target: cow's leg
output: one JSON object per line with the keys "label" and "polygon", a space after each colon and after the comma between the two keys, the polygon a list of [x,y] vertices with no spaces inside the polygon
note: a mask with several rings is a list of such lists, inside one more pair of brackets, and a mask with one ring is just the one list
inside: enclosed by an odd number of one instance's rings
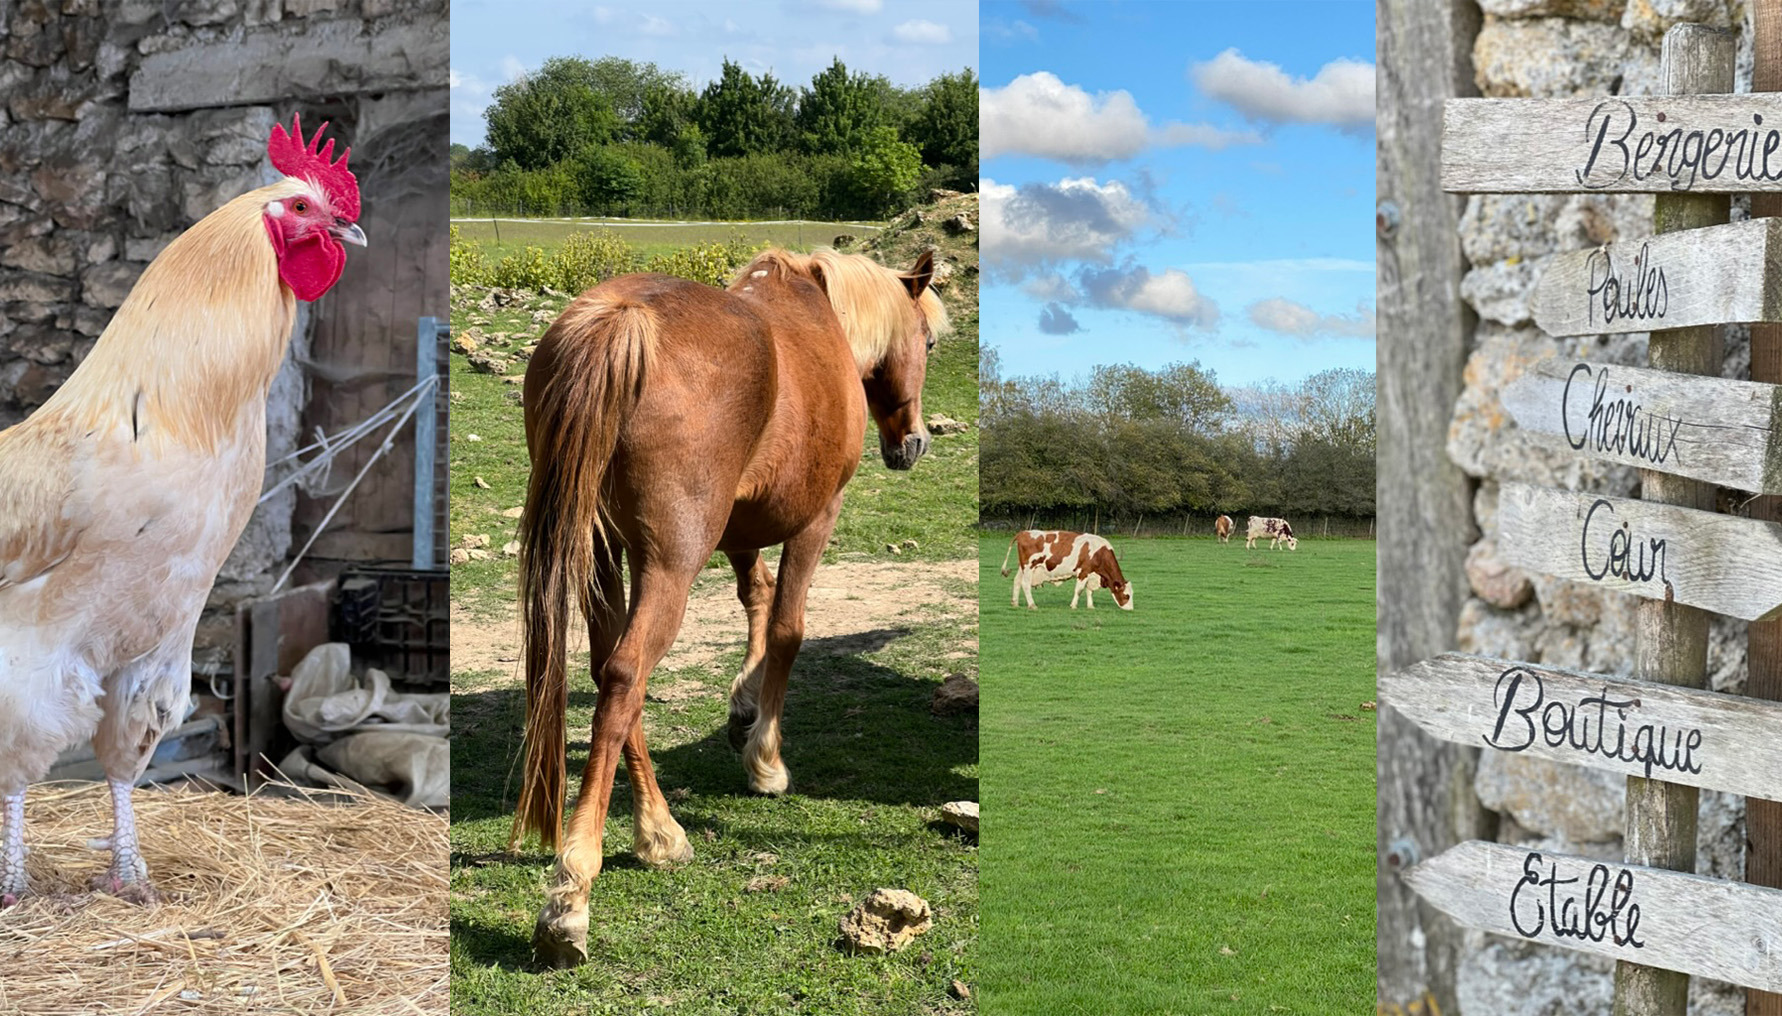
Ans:
{"label": "cow's leg", "polygon": [[[632,791],[634,825],[633,852],[646,866],[665,866],[690,860],[693,852],[680,825],[675,821],[655,777],[648,751],[641,711],[624,744],[623,755]],[[597,548],[601,560],[596,569],[596,580],[601,586],[601,600],[590,599],[586,605],[589,629],[590,667],[597,683],[604,677],[604,664],[612,655],[624,631],[626,611],[619,556]]]}
{"label": "cow's leg", "polygon": [[1034,576],[1031,569],[1023,568],[1021,575],[1022,587],[1025,593],[1027,609],[1037,610],[1033,595]]}
{"label": "cow's leg", "polygon": [[1018,608],[1020,604],[1020,598],[1026,567],[1018,563],[1017,570],[1013,581],[1011,593],[1011,608]]}
{"label": "cow's leg", "polygon": [[1096,587],[1091,584],[1085,583],[1084,588],[1087,601],[1087,605],[1089,609],[1094,609],[1093,597]]}
{"label": "cow's leg", "polygon": [[789,787],[789,773],[781,758],[781,717],[790,671],[803,641],[805,603],[810,584],[837,519],[843,498],[839,492],[820,516],[784,544],[767,628],[765,664],[758,699],[758,714],[749,729],[743,756],[750,787],[757,793],[779,795]]}
{"label": "cow's leg", "polygon": [[1072,610],[1077,609],[1079,598],[1084,589],[1084,583],[1080,578],[1074,581],[1072,600],[1069,605]]}
{"label": "cow's leg", "polygon": [[745,610],[748,621],[748,640],[744,663],[731,688],[729,703],[728,738],[734,750],[741,751],[745,745],[748,729],[758,713],[758,700],[767,650],[767,627],[774,597],[775,581],[757,549],[727,554],[737,577],[737,595]]}
{"label": "cow's leg", "polygon": [[535,925],[532,945],[541,962],[551,966],[569,966],[585,961],[589,894],[602,866],[604,825],[619,757],[627,751],[634,730],[639,730],[647,676],[675,640],[691,586],[705,555],[691,561],[632,563],[633,610],[624,630],[596,677],[598,692],[587,761],[578,798],[568,822],[553,881]]}

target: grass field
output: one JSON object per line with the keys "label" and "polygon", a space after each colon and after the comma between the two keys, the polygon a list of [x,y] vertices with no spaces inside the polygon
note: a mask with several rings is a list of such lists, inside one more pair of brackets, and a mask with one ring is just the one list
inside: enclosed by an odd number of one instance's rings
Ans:
{"label": "grass field", "polygon": [[1010,534],[981,539],[983,823],[982,1010],[999,1014],[1315,1014],[1367,1012],[1374,999],[1374,713],[1358,707],[1374,697],[1374,542],[1303,540],[1296,552],[1253,551],[1203,538],[1115,541],[1123,571],[1134,584],[1134,612],[1115,611],[1103,593],[1094,612],[1069,610],[1069,584],[1036,591],[1037,612],[1008,606],[1012,581],[998,575]]}
{"label": "grass field", "polygon": [[[953,980],[976,984],[978,934],[976,841],[937,825],[939,804],[977,797],[977,718],[935,718],[928,708],[934,688],[949,672],[976,676],[976,589],[971,577],[977,485],[975,289],[970,309],[955,311],[958,334],[937,347],[925,391],[925,409],[975,424],[967,433],[935,439],[928,456],[907,474],[884,469],[871,425],[834,541],[815,582],[842,597],[812,599],[808,637],[792,675],[784,726],[793,793],[776,800],[748,795],[739,758],[726,743],[724,694],[742,659],[740,635],[709,658],[672,657],[652,677],[644,718],[659,779],[694,848],[695,860],[671,872],[645,871],[632,859],[630,802],[622,766],[606,830],[605,867],[592,893],[589,964],[572,971],[539,971],[531,965],[530,936],[552,859],[506,854],[524,702],[510,651],[461,667],[460,638],[505,639],[512,629],[515,562],[503,553],[454,566],[452,1009],[462,1015],[826,1013],[895,1015],[975,1012],[976,1003],[949,995]],[[484,536],[496,551],[514,538],[527,464],[516,386],[453,358],[451,537]],[[935,907],[935,927],[898,955],[877,958],[845,955],[835,947],[838,918],[863,896],[879,887],[911,889]],[[510,377],[525,370],[519,350],[538,337],[566,300],[540,297],[488,311],[467,291],[453,309],[454,330],[482,329],[483,349],[512,359]],[[896,587],[870,604],[849,586],[849,570],[905,563],[939,592],[919,599]],[[585,762],[594,695],[584,653],[573,660],[569,721],[571,782]],[[694,605],[741,621],[728,566],[708,568],[694,588]],[[872,616],[868,629],[824,637],[823,624],[845,610]],[[912,539],[919,545],[893,558],[884,545]],[[690,610],[676,653],[686,646],[695,611]]]}
{"label": "grass field", "polygon": [[493,218],[453,218],[463,238],[480,244],[492,262],[530,245],[553,251],[572,232],[590,229],[611,230],[635,248],[642,260],[689,245],[727,241],[738,234],[752,244],[770,244],[800,251],[831,243],[835,236],[847,233],[864,239],[878,232],[882,224],[860,223],[790,222],[731,222],[663,223],[615,219],[531,219]]}

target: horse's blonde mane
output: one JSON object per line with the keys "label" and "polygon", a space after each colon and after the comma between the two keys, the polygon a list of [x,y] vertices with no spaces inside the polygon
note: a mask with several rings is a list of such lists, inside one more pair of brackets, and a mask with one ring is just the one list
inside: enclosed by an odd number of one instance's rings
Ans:
{"label": "horse's blonde mane", "polygon": [[[779,266],[814,277],[821,272],[824,287],[862,374],[883,361],[895,342],[910,335],[916,325],[908,293],[898,272],[860,254],[844,254],[831,248],[818,247],[809,256],[775,248],[763,251],[739,272],[729,288],[733,290],[747,285],[755,272]],[[931,332],[938,338],[950,329],[947,311],[933,288],[926,288],[917,302]]]}

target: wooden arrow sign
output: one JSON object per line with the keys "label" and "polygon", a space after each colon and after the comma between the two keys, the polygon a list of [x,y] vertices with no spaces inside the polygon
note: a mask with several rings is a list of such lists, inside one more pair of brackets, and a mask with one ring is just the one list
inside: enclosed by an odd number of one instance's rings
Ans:
{"label": "wooden arrow sign", "polygon": [[1470,840],[1406,870],[1402,877],[1424,899],[1463,924],[1500,934],[1701,976],[1768,991],[1782,991],[1782,891],[1692,875]]}
{"label": "wooden arrow sign", "polygon": [[1782,391],[1782,386],[1681,374],[1615,365],[1551,359],[1537,363],[1504,390],[1501,400],[1522,429],[1583,454],[1757,493],[1782,493]]}
{"label": "wooden arrow sign", "polygon": [[1389,704],[1428,733],[1443,740],[1608,771],[1782,802],[1782,704],[1717,693],[1464,654],[1445,654],[1380,678],[1380,694]]}
{"label": "wooden arrow sign", "polygon": [[1676,602],[1747,620],[1761,620],[1782,614],[1782,525],[1674,506],[1549,489],[1522,484],[1505,484],[1500,492],[1497,543],[1503,558],[1517,567],[1613,591]]}
{"label": "wooden arrow sign", "polygon": [[1732,95],[1640,96],[1570,99],[1451,99],[1446,102],[1442,151],[1443,189],[1456,192],[1670,192],[1742,192],[1782,190],[1782,93]]}
{"label": "wooden arrow sign", "polygon": [[1536,323],[1550,335],[1563,336],[1637,332],[1711,324],[1782,321],[1782,219],[1766,218],[1669,233],[1554,256],[1537,285],[1532,309]]}

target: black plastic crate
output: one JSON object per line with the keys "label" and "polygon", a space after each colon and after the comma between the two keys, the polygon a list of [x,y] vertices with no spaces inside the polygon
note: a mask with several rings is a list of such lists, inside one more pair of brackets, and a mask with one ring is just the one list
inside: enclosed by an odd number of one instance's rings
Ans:
{"label": "black plastic crate", "polygon": [[335,602],[333,639],[350,644],[355,662],[386,671],[394,682],[426,685],[449,684],[450,625],[449,574],[443,570],[354,569],[341,575]]}

